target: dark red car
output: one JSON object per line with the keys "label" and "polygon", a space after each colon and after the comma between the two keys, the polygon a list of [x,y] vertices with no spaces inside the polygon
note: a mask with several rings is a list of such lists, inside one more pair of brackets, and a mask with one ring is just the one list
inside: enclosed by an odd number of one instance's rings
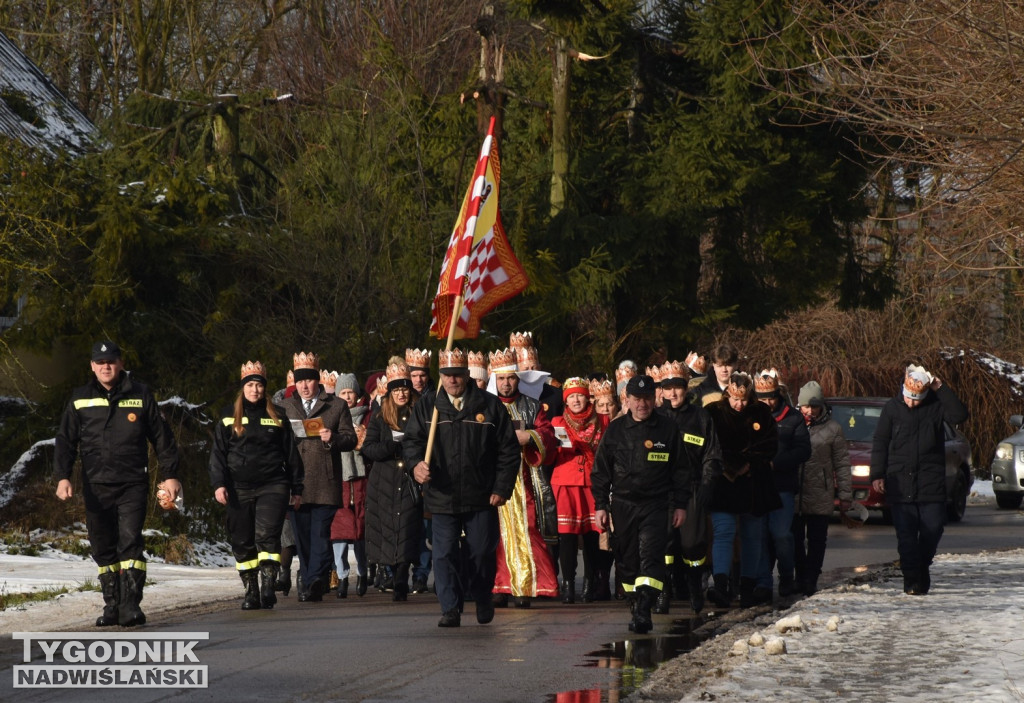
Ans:
{"label": "dark red car", "polygon": [[[873,438],[883,407],[889,399],[874,397],[837,397],[825,399],[832,411],[832,416],[841,426],[848,446],[853,477],[853,499],[868,508],[882,510],[885,520],[891,519],[885,497],[872,489],[870,483],[870,463]],[[973,481],[973,462],[970,444],[962,433],[948,423],[944,423],[946,464],[947,508],[949,522],[958,522],[962,520]]]}

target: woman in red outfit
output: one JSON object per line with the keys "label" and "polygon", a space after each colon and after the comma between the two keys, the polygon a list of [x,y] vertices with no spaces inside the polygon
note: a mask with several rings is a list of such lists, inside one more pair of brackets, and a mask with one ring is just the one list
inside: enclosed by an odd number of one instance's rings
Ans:
{"label": "woman in red outfit", "polygon": [[591,487],[591,474],[595,451],[608,424],[610,416],[596,413],[589,396],[590,386],[586,379],[576,377],[566,380],[563,386],[564,414],[551,420],[559,444],[551,482],[555,495],[558,517],[559,547],[559,563],[562,577],[561,590],[563,603],[575,603],[575,584],[578,540],[582,537],[584,574],[581,602],[590,602],[594,597],[595,571],[598,567],[600,530],[595,521],[595,505]]}

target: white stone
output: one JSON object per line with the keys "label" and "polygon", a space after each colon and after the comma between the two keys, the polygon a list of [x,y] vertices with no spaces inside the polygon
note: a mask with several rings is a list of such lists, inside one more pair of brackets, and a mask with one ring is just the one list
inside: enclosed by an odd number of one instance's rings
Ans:
{"label": "white stone", "polygon": [[775,630],[781,634],[792,631],[802,631],[806,629],[801,617],[799,614],[796,614],[777,621],[775,625]]}
{"label": "white stone", "polygon": [[764,650],[765,649],[766,654],[771,655],[777,655],[786,654],[787,652],[786,642],[783,638],[773,637],[766,642]]}
{"label": "white stone", "polygon": [[746,656],[748,652],[748,646],[746,641],[742,640],[737,640],[730,651],[730,656]]}
{"label": "white stone", "polygon": [[837,632],[839,628],[840,618],[834,615],[830,617],[826,624],[826,629],[830,632]]}
{"label": "white stone", "polygon": [[765,642],[763,635],[755,632],[748,638],[747,642],[749,646],[754,647],[762,647]]}

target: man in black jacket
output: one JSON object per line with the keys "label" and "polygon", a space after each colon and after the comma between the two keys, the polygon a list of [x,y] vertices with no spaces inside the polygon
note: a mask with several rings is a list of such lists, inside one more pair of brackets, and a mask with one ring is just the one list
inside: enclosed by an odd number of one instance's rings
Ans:
{"label": "man in black jacket", "polygon": [[616,543],[616,567],[634,614],[628,629],[643,635],[652,629],[651,609],[668,579],[664,561],[668,536],[665,523],[666,513],[671,510],[671,526],[678,529],[685,521],[687,504],[691,495],[690,468],[683,451],[680,433],[674,421],[655,411],[655,383],[649,375],[639,375],[629,379],[626,389],[629,413],[610,422],[598,448],[592,473],[592,490],[595,500],[595,519],[603,531],[608,530],[614,520]]}
{"label": "man in black jacket", "polygon": [[905,592],[910,595],[926,595],[930,587],[930,567],[943,533],[946,515],[945,442],[944,421],[954,426],[967,420],[968,411],[954,392],[920,366],[911,365],[907,368],[901,396],[891,398],[883,408],[874,436],[870,472],[873,488],[886,496],[896,532]]}
{"label": "man in black jacket", "polygon": [[[464,530],[470,559],[469,588],[475,600],[477,620],[482,624],[490,623],[494,614],[492,595],[496,571],[496,553],[499,536],[498,507],[511,497],[521,459],[520,448],[508,412],[497,398],[470,383],[466,355],[461,349],[439,352],[439,367],[443,389],[432,397],[424,397],[416,404],[406,427],[403,450],[407,466],[411,466],[414,479],[423,486],[424,510],[432,514],[433,550],[435,585],[442,612],[438,627],[459,627],[464,597],[459,579],[459,537]],[[432,423],[436,427],[428,462],[427,446]]]}
{"label": "man in black jacket", "polygon": [[62,501],[73,496],[71,479],[76,458],[81,455],[83,491],[91,553],[98,567],[105,607],[96,622],[97,626],[131,626],[145,624],[146,618],[139,606],[146,577],[146,564],[142,531],[149,499],[148,442],[155,448],[168,500],[174,502],[181,489],[177,476],[178,456],[175,439],[147,386],[133,380],[125,371],[119,347],[109,340],[93,345],[91,360],[94,381],[75,390],[63,414],[55,445],[55,475],[58,480],[56,495]]}

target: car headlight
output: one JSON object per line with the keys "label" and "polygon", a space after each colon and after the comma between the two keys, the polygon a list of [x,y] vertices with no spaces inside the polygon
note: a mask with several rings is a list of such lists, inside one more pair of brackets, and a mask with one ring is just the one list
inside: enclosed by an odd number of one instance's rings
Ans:
{"label": "car headlight", "polygon": [[997,447],[995,454],[995,458],[999,460],[1012,460],[1014,452],[1013,449],[1013,445],[1008,443],[1000,443]]}
{"label": "car headlight", "polygon": [[851,468],[853,476],[863,478],[870,476],[870,465],[853,465]]}

